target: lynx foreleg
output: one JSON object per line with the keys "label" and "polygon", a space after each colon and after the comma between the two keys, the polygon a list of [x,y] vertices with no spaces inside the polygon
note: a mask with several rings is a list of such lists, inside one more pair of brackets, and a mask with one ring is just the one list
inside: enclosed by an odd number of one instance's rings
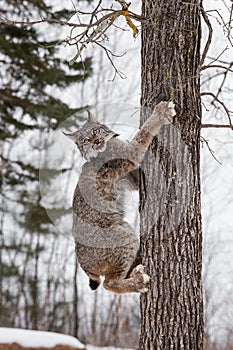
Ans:
{"label": "lynx foreleg", "polygon": [[156,105],[152,114],[146,121],[132,140],[128,145],[128,152],[130,155],[130,159],[131,163],[136,167],[142,161],[143,157],[154,137],[159,131],[162,126],[171,123],[173,119],[176,114],[175,110],[175,106],[173,102],[165,102],[163,101]]}
{"label": "lynx foreleg", "polygon": [[122,143],[118,151],[117,156],[113,159],[111,158],[107,163],[109,167],[103,167],[99,170],[97,175],[99,180],[104,178],[104,181],[116,181],[123,177],[126,179],[130,180],[131,174],[135,175],[134,171],[138,168],[148,148],[154,137],[159,131],[162,126],[171,123],[176,113],[173,102],[165,102],[163,101],[156,105],[152,114],[146,121],[138,132],[132,140],[132,141],[127,144]]}
{"label": "lynx foreleg", "polygon": [[172,123],[173,119],[176,114],[175,110],[175,106],[173,102],[167,102],[163,101],[156,105],[152,114],[146,121],[131,142],[131,143],[135,145],[137,144],[141,150],[146,151],[153,138],[159,131],[162,126],[168,124]]}

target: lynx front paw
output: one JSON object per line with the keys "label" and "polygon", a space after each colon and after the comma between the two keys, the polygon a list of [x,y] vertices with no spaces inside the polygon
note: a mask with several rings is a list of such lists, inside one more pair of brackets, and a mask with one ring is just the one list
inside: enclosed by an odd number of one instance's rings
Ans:
{"label": "lynx front paw", "polygon": [[170,101],[170,102],[163,101],[161,102],[155,106],[154,112],[157,114],[159,120],[163,125],[172,123],[173,119],[174,116],[176,115],[175,106],[174,102]]}

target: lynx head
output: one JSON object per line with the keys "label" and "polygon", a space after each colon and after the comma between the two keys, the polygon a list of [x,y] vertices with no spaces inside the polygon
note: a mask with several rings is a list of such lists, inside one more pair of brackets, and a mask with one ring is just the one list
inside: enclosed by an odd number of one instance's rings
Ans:
{"label": "lynx head", "polygon": [[88,121],[84,124],[82,128],[72,133],[64,133],[68,137],[74,141],[82,155],[88,162],[90,158],[97,157],[98,153],[103,152],[106,148],[107,142],[113,137],[119,136],[103,124],[100,124],[96,119],[92,113],[88,111]]}

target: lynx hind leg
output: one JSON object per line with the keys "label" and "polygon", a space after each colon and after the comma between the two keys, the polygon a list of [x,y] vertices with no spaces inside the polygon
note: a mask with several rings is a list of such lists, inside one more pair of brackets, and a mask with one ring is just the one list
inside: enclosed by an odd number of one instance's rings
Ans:
{"label": "lynx hind leg", "polygon": [[144,269],[143,265],[138,265],[132,272],[129,278],[125,278],[121,276],[112,275],[110,276],[105,276],[104,287],[105,289],[117,294],[129,293],[136,292],[144,293],[148,291],[148,287],[147,286],[149,282],[150,278],[147,274],[144,273]]}
{"label": "lynx hind leg", "polygon": [[139,249],[137,253],[137,254],[134,260],[133,261],[133,262],[128,271],[127,274],[126,278],[129,278],[132,272],[137,266],[142,264],[142,260],[141,255]]}
{"label": "lynx hind leg", "polygon": [[100,283],[101,282],[94,281],[96,280],[89,279],[89,285],[92,290],[95,290],[99,287]]}
{"label": "lynx hind leg", "polygon": [[139,170],[140,172],[139,168],[137,168],[133,170],[128,173],[125,177],[130,183],[131,184],[130,189],[133,190],[139,190]]}
{"label": "lynx hind leg", "polygon": [[173,101],[167,102],[168,101],[163,101],[161,102],[155,106],[154,111],[158,116],[160,121],[164,124],[168,124],[172,123],[173,119],[176,114],[175,107],[175,105]]}

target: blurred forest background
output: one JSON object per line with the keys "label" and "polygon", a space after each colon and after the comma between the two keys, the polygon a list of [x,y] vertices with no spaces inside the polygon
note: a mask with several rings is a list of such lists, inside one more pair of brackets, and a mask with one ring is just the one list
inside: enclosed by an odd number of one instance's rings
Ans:
{"label": "blurred forest background", "polygon": [[[89,46],[80,59],[70,67],[68,62],[75,54],[73,47],[57,44],[68,32],[67,28],[45,23],[39,26],[7,25],[0,22],[0,109],[1,175],[0,182],[1,192],[0,225],[0,326],[54,331],[77,336],[81,341],[101,345],[111,345],[133,348],[137,346],[140,321],[138,295],[115,296],[101,289],[95,292],[89,291],[88,282],[76,262],[73,241],[70,230],[70,210],[73,192],[81,165],[81,158],[60,133],[62,128],[73,130],[84,122],[86,107],[94,107],[101,120],[114,124],[118,131],[130,138],[139,122],[140,88],[140,36],[134,39],[131,31],[122,23],[117,24],[125,30],[116,27],[110,28],[108,45],[119,57],[112,57],[119,72],[112,81],[116,71],[103,49]],[[202,196],[204,241],[203,258],[203,277],[205,302],[206,350],[233,350],[233,228],[232,223],[233,201],[233,131],[229,128],[204,128],[202,135]],[[203,96],[203,123],[229,124],[233,108],[233,95],[232,80],[233,76],[232,19],[232,1],[206,0],[203,3],[208,20],[203,20],[203,48],[208,38],[209,20],[213,28],[213,37],[201,75],[201,88]],[[31,20],[40,18],[69,19],[73,14],[75,9],[90,10],[96,5],[95,1],[58,1],[52,6],[52,1],[2,1],[1,15],[13,19]],[[138,219],[129,209],[129,221],[138,227]],[[131,195],[128,202],[132,207],[138,198]],[[140,4],[134,5],[136,13],[140,13]]]}

